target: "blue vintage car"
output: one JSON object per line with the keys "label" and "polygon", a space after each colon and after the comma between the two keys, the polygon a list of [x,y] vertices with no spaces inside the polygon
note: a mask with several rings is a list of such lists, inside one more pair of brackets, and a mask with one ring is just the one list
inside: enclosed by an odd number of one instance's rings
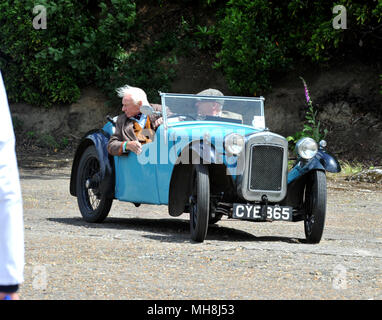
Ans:
{"label": "blue vintage car", "polygon": [[[303,138],[296,145],[297,161],[288,173],[288,142],[284,137],[271,132],[266,128],[264,113],[264,98],[221,96],[204,96],[189,94],[160,93],[161,98],[163,123],[157,130],[153,142],[143,145],[140,155],[131,152],[126,156],[110,156],[107,151],[107,143],[114,130],[116,117],[110,118],[103,128],[89,131],[81,141],[75,154],[71,174],[70,193],[77,198],[82,217],[89,222],[101,222],[107,217],[114,199],[134,203],[137,207],[141,204],[167,205],[169,215],[176,217],[186,213],[190,215],[190,237],[197,242],[203,242],[207,234],[208,225],[219,221],[224,215],[230,218],[251,221],[303,221],[307,243],[318,243],[321,239],[324,227],[326,210],[326,172],[340,172],[340,166],[335,157],[325,150],[326,141],[317,142],[310,138]],[[221,108],[213,113],[206,112],[209,106],[218,104]],[[149,106],[142,106],[141,111],[146,114],[156,112]]]}

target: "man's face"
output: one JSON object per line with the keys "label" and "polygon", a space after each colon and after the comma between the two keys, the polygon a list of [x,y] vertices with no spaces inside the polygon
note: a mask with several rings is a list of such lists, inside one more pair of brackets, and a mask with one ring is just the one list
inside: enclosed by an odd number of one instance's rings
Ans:
{"label": "man's face", "polygon": [[198,114],[200,115],[207,116],[218,116],[221,110],[220,105],[219,103],[215,102],[204,102],[200,101],[196,103],[196,105],[198,110]]}
{"label": "man's face", "polygon": [[130,95],[128,94],[129,95],[125,95],[122,100],[122,110],[128,118],[138,115],[140,112],[140,108],[142,104],[142,103],[140,100],[136,105]]}

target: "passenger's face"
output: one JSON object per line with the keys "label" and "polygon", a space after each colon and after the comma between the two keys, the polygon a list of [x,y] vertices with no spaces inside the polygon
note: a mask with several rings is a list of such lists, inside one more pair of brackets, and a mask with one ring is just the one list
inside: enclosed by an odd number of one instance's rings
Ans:
{"label": "passenger's face", "polygon": [[198,114],[200,115],[209,116],[215,116],[219,115],[220,111],[220,105],[216,102],[202,102],[200,101],[196,103],[196,105],[198,110]]}
{"label": "passenger's face", "polygon": [[139,104],[134,103],[133,98],[132,100],[131,95],[127,94],[129,95],[125,95],[122,100],[122,110],[128,118],[138,115],[140,112],[140,108],[142,104],[142,102],[137,103]]}

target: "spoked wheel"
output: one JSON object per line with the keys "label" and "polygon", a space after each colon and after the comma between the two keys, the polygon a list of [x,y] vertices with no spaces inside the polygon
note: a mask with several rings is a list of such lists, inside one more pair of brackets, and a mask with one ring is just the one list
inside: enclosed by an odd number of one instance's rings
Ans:
{"label": "spoked wheel", "polygon": [[306,239],[308,243],[319,243],[321,239],[323,232],[324,228],[326,211],[327,192],[326,185],[326,177],[325,172],[316,170],[310,173],[307,182],[305,190],[305,214],[304,227],[305,231]]}
{"label": "spoked wheel", "polygon": [[100,187],[101,178],[100,171],[100,164],[97,152],[94,146],[89,146],[84,152],[80,160],[77,175],[77,200],[81,214],[85,221],[90,222],[102,222],[107,216],[111,207],[113,199],[107,198],[105,194],[102,194]]}
{"label": "spoked wheel", "polygon": [[208,228],[209,218],[210,196],[209,174],[207,166],[202,165],[196,165],[194,172],[193,186],[193,190],[192,194],[190,198],[190,225],[191,239],[197,242],[203,242],[206,237]]}

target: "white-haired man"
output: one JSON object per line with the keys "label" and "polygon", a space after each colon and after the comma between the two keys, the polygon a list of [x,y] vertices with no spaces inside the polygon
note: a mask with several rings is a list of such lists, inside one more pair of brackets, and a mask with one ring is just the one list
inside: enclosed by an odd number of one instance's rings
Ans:
{"label": "white-haired man", "polygon": [[163,121],[162,117],[154,114],[149,116],[144,115],[140,111],[140,107],[143,105],[151,105],[155,111],[161,111],[161,105],[149,104],[146,93],[142,89],[126,85],[126,86],[117,89],[118,96],[122,98],[122,108],[123,114],[117,117],[115,132],[110,138],[107,149],[112,156],[127,154],[131,151],[137,154],[142,153],[142,145],[152,141],[155,131]]}

